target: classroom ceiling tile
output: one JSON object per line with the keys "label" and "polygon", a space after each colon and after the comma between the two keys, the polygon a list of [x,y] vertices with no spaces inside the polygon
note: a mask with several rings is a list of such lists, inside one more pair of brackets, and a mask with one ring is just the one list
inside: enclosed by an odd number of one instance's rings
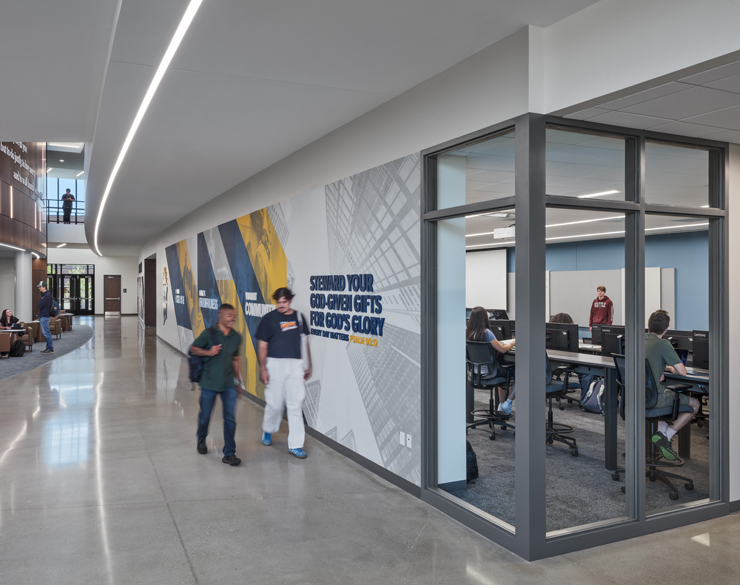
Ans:
{"label": "classroom ceiling tile", "polygon": [[722,131],[722,129],[714,127],[678,121],[674,121],[666,124],[651,128],[653,131],[692,137],[707,137]]}
{"label": "classroom ceiling tile", "polygon": [[732,93],[705,87],[692,87],[683,91],[631,106],[624,109],[624,111],[636,114],[666,118],[673,120],[682,120],[690,117],[740,104],[740,94]]}
{"label": "classroom ceiling tile", "polygon": [[720,141],[733,143],[740,144],[740,131],[736,130],[726,130],[711,136],[711,139]]}
{"label": "classroom ceiling tile", "polygon": [[733,130],[740,130],[740,105],[734,106],[700,115],[684,120],[691,123],[701,124]]}
{"label": "classroom ceiling tile", "polygon": [[598,123],[642,129],[648,129],[672,121],[669,119],[653,117],[618,111],[613,111],[598,116],[589,120],[589,121]]}
{"label": "classroom ceiling tile", "polygon": [[740,61],[736,61],[707,71],[706,71],[684,78],[679,81],[696,85],[703,85],[730,76],[740,73]]}
{"label": "classroom ceiling tile", "polygon": [[682,91],[691,87],[690,85],[675,82],[671,82],[666,84],[601,104],[598,104],[597,108],[602,108],[610,110],[620,110],[644,102]]}
{"label": "classroom ceiling tile", "polygon": [[737,74],[706,84],[706,87],[708,87],[731,92],[740,93],[740,74]]}
{"label": "classroom ceiling tile", "polygon": [[593,107],[569,114],[565,116],[565,118],[582,120],[588,120],[588,119],[607,112],[610,109],[601,107]]}

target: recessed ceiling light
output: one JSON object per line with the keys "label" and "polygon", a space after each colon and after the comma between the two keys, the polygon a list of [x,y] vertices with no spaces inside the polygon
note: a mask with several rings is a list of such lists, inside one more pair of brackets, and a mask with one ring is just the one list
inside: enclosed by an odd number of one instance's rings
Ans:
{"label": "recessed ceiling light", "polygon": [[589,198],[607,195],[616,194],[620,193],[620,191],[616,190],[610,190],[608,191],[600,192],[582,195],[578,196],[578,198]]}
{"label": "recessed ceiling light", "polygon": [[58,159],[60,160],[58,161],[63,163],[64,161],[64,159]]}
{"label": "recessed ceiling light", "polygon": [[83,171],[79,173],[75,176],[78,177],[83,174],[84,174],[84,171]]}
{"label": "recessed ceiling light", "polygon": [[59,248],[63,247],[67,245],[66,243],[63,243],[57,246],[57,248]]}
{"label": "recessed ceiling light", "polygon": [[53,168],[49,167],[51,168],[47,168],[47,174],[53,170]]}
{"label": "recessed ceiling light", "polygon": [[162,79],[182,40],[203,0],[191,0],[155,74],[142,102],[122,147],[111,174],[99,206],[94,233],[94,244],[97,254],[102,256],[98,243],[98,235],[103,212],[115,179],[137,130]]}

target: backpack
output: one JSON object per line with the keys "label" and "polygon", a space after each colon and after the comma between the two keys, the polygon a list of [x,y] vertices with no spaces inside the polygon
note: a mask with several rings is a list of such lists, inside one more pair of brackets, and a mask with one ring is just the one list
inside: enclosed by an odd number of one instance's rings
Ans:
{"label": "backpack", "polygon": [[25,344],[20,340],[16,340],[11,347],[9,353],[10,357],[21,357],[24,355],[26,348]]}
{"label": "backpack", "polygon": [[477,461],[477,457],[469,441],[466,441],[466,453],[467,475],[467,482],[471,481],[479,477],[479,473]]}
{"label": "backpack", "polygon": [[604,381],[600,379],[592,381],[585,396],[580,400],[580,405],[583,411],[588,412],[604,414],[605,386]]}
{"label": "backpack", "polygon": [[52,300],[52,305],[50,309],[49,310],[49,315],[52,317],[57,317],[59,313],[59,309],[58,304],[56,300]]}
{"label": "backpack", "polygon": [[590,384],[597,378],[592,374],[578,374],[579,380],[581,387],[581,395],[579,401],[582,404],[588,392]]}
{"label": "backpack", "polygon": [[[195,355],[189,352],[188,351],[189,371],[189,377],[191,382],[198,383],[201,379],[206,365],[210,359],[210,357],[204,357]],[[211,347],[217,344],[214,328],[212,327],[208,329],[211,339]]]}

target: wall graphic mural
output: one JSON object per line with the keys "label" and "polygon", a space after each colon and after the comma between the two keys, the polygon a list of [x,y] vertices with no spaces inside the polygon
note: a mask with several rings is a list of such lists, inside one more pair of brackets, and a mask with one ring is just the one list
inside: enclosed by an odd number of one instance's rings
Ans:
{"label": "wall graphic mural", "polygon": [[[264,387],[258,380],[257,341],[254,337],[260,318],[274,307],[271,295],[280,286],[290,286],[296,295],[292,305],[311,323],[310,343],[314,362],[313,377],[308,381],[304,412],[310,427],[419,486],[420,482],[420,155],[414,154],[238,218],[165,248],[171,293],[181,350],[186,352],[194,337],[217,321],[218,306],[228,302],[237,308],[236,328],[244,340],[241,357],[246,391],[264,399]],[[399,432],[412,436],[412,447],[400,444]]]}

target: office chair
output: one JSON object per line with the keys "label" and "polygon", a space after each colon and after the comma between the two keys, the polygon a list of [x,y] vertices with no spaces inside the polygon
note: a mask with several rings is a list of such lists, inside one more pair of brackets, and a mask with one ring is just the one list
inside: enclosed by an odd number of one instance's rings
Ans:
{"label": "office chair", "polygon": [[[497,410],[498,402],[498,394],[494,395],[494,388],[503,387],[509,390],[513,380],[513,364],[502,364],[497,360],[495,351],[490,342],[466,341],[466,359],[467,379],[474,389],[489,389],[489,410],[482,409],[472,410],[474,422],[467,425],[467,429],[473,429],[483,425],[488,425],[491,430],[490,440],[495,440],[495,424],[499,425],[503,430],[516,428],[508,422],[511,416]],[[486,374],[481,373],[484,365],[488,369]]]}
{"label": "office chair", "polygon": [[[658,388],[649,363],[646,358],[645,363],[646,370],[645,375],[646,380],[645,399],[645,420],[647,427],[647,439],[649,444],[646,454],[646,477],[652,482],[659,480],[670,488],[669,498],[676,501],[679,497],[679,492],[670,479],[684,481],[685,490],[694,490],[693,479],[670,472],[659,469],[684,466],[684,461],[680,459],[673,461],[664,460],[661,452],[651,439],[657,431],[658,421],[673,422],[681,413],[694,411],[689,405],[681,406],[678,397],[678,393],[691,387],[691,385],[670,385],[665,388],[676,392],[672,407],[655,408],[658,398]],[[622,396],[620,403],[620,416],[625,419],[625,405],[626,388],[624,382],[626,378],[626,360],[624,355],[613,354],[617,372],[617,383]],[[611,476],[615,481],[620,479],[620,472],[624,472],[624,468],[619,468]]]}
{"label": "office chair", "polygon": [[548,402],[548,412],[546,432],[546,443],[551,445],[556,441],[566,444],[570,447],[572,456],[578,456],[578,449],[575,438],[568,435],[574,432],[573,427],[559,423],[554,423],[553,416],[553,398],[561,398],[566,397],[568,389],[568,376],[562,381],[553,380],[552,370],[550,365],[549,358],[546,357],[546,395]]}
{"label": "office chair", "polygon": [[[563,398],[565,398],[569,404],[576,402],[580,404],[580,397],[582,389],[580,380],[574,366],[570,365],[556,368],[553,372],[555,379],[553,383],[562,381],[567,383],[567,388],[563,397],[556,397],[556,401],[560,410],[564,410]],[[578,396],[578,399],[567,396],[567,394],[572,394],[577,392]],[[576,376],[576,381],[571,381],[571,376]]]}

